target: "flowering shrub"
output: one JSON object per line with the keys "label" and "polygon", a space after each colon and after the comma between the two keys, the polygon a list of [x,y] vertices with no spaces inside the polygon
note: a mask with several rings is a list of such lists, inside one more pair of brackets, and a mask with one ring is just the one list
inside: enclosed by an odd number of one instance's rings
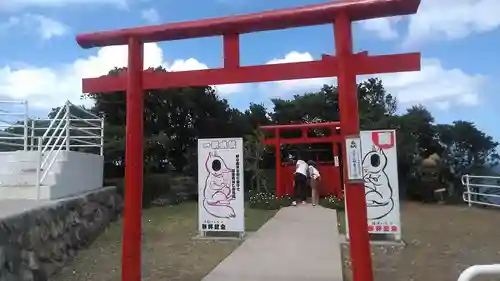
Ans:
{"label": "flowering shrub", "polygon": [[251,208],[260,209],[271,210],[275,210],[279,209],[283,207],[290,206],[292,201],[291,197],[287,195],[279,198],[272,192],[249,192],[249,204]]}
{"label": "flowering shrub", "polygon": [[345,205],[343,197],[339,199],[338,197],[331,195],[320,200],[319,204],[324,207],[332,209],[340,210],[344,210],[345,209]]}

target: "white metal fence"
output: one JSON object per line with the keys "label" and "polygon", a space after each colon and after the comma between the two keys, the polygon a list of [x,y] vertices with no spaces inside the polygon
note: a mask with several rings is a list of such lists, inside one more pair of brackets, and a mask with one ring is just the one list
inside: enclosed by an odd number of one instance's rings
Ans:
{"label": "white metal fence", "polygon": [[468,268],[462,272],[457,281],[470,281],[474,279],[475,277],[487,275],[500,275],[500,264],[491,264],[489,265],[475,265]]}
{"label": "white metal fence", "polygon": [[464,185],[463,199],[470,207],[474,204],[496,207],[500,207],[500,176],[485,176],[463,175],[461,179],[463,185]]}
{"label": "white metal fence", "polygon": [[[500,176],[483,176],[463,175],[461,179],[465,189],[463,195],[463,199],[470,207],[474,204],[496,207],[500,207]],[[488,275],[500,275],[500,264],[492,264],[488,265],[474,265],[468,268],[461,273],[457,281],[470,281],[479,276]]]}
{"label": "white metal fence", "polygon": [[28,110],[28,103],[25,101],[0,101],[0,146],[7,147],[13,150],[28,150]]}
{"label": "white metal fence", "polygon": [[[0,118],[0,147],[4,150],[22,150],[26,151],[31,150],[38,151],[37,179],[37,188],[39,189],[57,158],[61,150],[74,150],[103,155],[104,131],[104,120],[98,116],[78,106],[74,105],[68,101],[58,110],[53,119],[29,119],[28,103],[24,101],[0,101],[0,117],[4,116],[4,118]],[[16,111],[12,109],[14,105],[20,104],[24,106],[22,111]]]}

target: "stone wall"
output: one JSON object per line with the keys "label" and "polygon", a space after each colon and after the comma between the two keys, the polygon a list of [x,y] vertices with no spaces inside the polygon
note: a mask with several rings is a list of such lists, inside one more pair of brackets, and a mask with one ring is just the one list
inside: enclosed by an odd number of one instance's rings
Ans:
{"label": "stone wall", "polygon": [[49,205],[5,218],[0,221],[0,281],[42,281],[46,280],[55,273],[81,249],[89,245],[110,223],[118,218],[122,210],[122,199],[116,192],[116,188],[110,187],[78,197],[60,200]]}

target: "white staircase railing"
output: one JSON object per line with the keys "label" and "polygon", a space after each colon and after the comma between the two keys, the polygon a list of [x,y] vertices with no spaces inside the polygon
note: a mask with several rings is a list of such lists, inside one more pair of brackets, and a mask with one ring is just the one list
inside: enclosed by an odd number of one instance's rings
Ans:
{"label": "white staircase railing", "polygon": [[[67,101],[64,106],[60,107],[53,119],[35,119],[29,120],[28,109],[28,102],[4,102],[0,101],[0,144],[0,148],[5,148],[8,150],[19,150],[20,147],[23,151],[31,150],[38,151],[37,180],[36,184],[38,196],[40,188],[55,162],[61,150],[69,151],[73,150],[103,155],[104,133],[104,119],[86,110]],[[24,106],[23,112],[16,111],[12,110],[12,105],[18,105],[20,104]],[[3,116],[9,118],[1,118]]]}
{"label": "white staircase railing", "polygon": [[[39,154],[40,164],[38,167],[39,176],[37,186],[42,185],[48,173],[49,173],[61,150],[80,150],[87,148],[84,152],[92,152],[93,148],[97,148],[100,155],[103,155],[104,129],[104,120],[98,116],[86,110],[67,101],[64,106],[58,110],[53,119],[44,119],[32,120],[31,130],[32,134],[32,140],[37,140],[37,146]],[[41,137],[37,137],[37,132],[44,132]]]}
{"label": "white staircase railing", "polygon": [[475,265],[471,266],[463,271],[460,275],[457,281],[470,281],[476,277],[483,275],[500,275],[500,264],[491,264],[489,265]]}
{"label": "white staircase railing", "polygon": [[0,142],[1,150],[17,150],[21,149],[27,151],[29,146],[28,141],[28,103],[25,101],[0,101]]}
{"label": "white staircase railing", "polygon": [[463,195],[463,199],[470,207],[474,204],[496,207],[500,207],[500,176],[485,176],[463,175],[461,181],[465,188]]}

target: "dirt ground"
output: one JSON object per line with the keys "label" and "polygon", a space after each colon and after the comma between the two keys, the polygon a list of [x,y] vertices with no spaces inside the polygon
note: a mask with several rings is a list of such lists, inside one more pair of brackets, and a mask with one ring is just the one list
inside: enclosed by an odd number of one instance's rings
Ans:
{"label": "dirt ground", "polygon": [[[498,227],[500,220],[500,210],[496,209],[470,208],[466,206],[429,205],[414,203],[406,203],[401,206],[403,238],[406,244],[404,248],[389,246],[372,246],[373,267],[376,281],[398,280],[403,281],[419,280],[426,281],[434,280],[445,281],[456,281],[461,272],[469,266],[476,264],[483,264],[500,263],[500,239]],[[349,264],[349,247],[344,245],[342,250],[347,281],[351,280]],[[481,277],[473,281],[500,280],[499,276],[493,277]]]}
{"label": "dirt ground", "polygon": [[[156,208],[145,210],[143,216],[144,239],[143,256],[143,281],[154,281],[163,280],[174,281],[178,280],[187,281],[198,281],[227,256],[239,245],[238,241],[205,241],[191,239],[197,234],[197,203],[185,203],[177,206]],[[117,223],[109,227],[107,231],[98,238],[89,249],[79,252],[75,260],[68,265],[51,280],[56,281],[119,281],[121,274],[121,223]],[[246,217],[246,226],[249,231],[255,231],[276,213],[273,211],[248,209],[245,211]]]}

